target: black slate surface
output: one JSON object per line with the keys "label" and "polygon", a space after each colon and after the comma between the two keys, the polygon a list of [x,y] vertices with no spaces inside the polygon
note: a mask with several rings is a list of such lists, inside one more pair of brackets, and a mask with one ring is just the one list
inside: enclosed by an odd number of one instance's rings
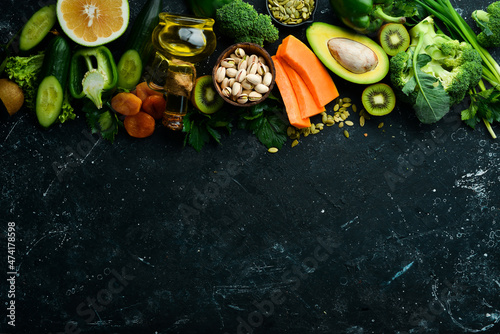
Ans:
{"label": "black slate surface", "polygon": [[[0,169],[2,249],[1,333],[431,333],[500,332],[500,217],[500,146],[481,125],[473,132],[460,121],[458,114],[463,106],[458,106],[443,120],[432,126],[419,124],[409,106],[399,104],[393,113],[359,127],[356,117],[348,140],[336,126],[304,139],[294,149],[288,144],[276,154],[269,154],[253,135],[239,130],[222,139],[222,145],[208,145],[199,154],[160,126],[152,137],[139,141],[121,133],[114,145],[90,134],[83,118],[45,130],[38,128],[34,115],[23,109],[11,121],[0,124]],[[6,42],[42,2],[10,1],[0,18],[0,39]],[[15,298],[9,297],[8,228],[15,224]],[[335,77],[341,95],[353,98],[358,104],[362,88]],[[326,0],[320,0],[316,20],[337,23]],[[484,8],[489,1],[459,1],[454,3],[467,17],[473,8]],[[219,37],[217,50],[198,70],[207,73],[220,52],[231,43]],[[165,1],[164,11],[187,14],[184,3]],[[280,38],[292,33],[305,41],[305,28],[281,30]],[[7,325],[10,301],[15,300],[15,327]],[[131,0],[131,17],[135,17],[143,1]],[[276,51],[277,43],[266,46],[271,54]],[[264,2],[254,2],[259,11],[264,11]],[[54,166],[62,167],[63,172],[56,173]]]}

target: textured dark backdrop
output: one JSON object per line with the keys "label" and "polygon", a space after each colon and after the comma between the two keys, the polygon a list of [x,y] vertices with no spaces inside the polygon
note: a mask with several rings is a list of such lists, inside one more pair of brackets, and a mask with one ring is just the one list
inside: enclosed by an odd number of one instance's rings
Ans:
{"label": "textured dark backdrop", "polygon": [[[2,270],[7,273],[7,232],[9,221],[16,224],[16,329],[7,325],[7,306],[1,308],[0,333],[177,333],[425,333],[500,332],[500,198],[500,144],[492,139],[481,124],[474,132],[459,121],[459,106],[437,125],[420,125],[408,106],[398,105],[395,111],[382,119],[371,119],[362,129],[355,118],[347,140],[338,127],[331,127],[291,148],[289,143],[275,155],[270,154],[249,133],[237,130],[222,139],[223,145],[209,145],[199,153],[182,146],[182,138],[176,138],[160,127],[151,138],[136,140],[122,132],[114,144],[89,135],[84,118],[45,130],[38,128],[34,115],[22,109],[10,122],[0,124],[0,170],[2,249]],[[0,39],[5,42],[42,3],[8,0],[0,20]],[[342,96],[352,97],[358,104],[362,88],[334,77]],[[219,37],[217,51],[198,67],[199,73],[208,74],[217,56],[230,42]],[[337,23],[326,0],[320,0],[316,20]],[[466,17],[475,8],[485,7],[488,1],[455,1]],[[181,1],[165,1],[164,11],[188,13]],[[280,38],[292,33],[305,41],[305,27],[281,30]],[[130,0],[131,15],[134,19],[143,1]],[[6,277],[0,290],[1,303],[8,302]],[[254,5],[263,12],[266,4],[261,0]],[[277,43],[266,46],[271,54],[275,52]],[[64,172],[57,174],[53,166],[60,166]]]}

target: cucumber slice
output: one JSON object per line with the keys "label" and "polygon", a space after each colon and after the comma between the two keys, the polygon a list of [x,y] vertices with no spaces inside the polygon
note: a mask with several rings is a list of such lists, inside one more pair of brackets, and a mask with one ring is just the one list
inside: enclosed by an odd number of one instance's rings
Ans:
{"label": "cucumber slice", "polygon": [[36,101],[36,114],[39,122],[43,127],[47,128],[53,124],[57,120],[62,108],[64,92],[61,85],[55,76],[47,76],[41,82],[38,89]]}
{"label": "cucumber slice", "polygon": [[118,76],[117,87],[130,90],[134,89],[139,82],[141,78],[142,72],[142,61],[140,55],[137,51],[133,49],[128,49],[122,56],[119,61],[117,66]]}
{"label": "cucumber slice", "polygon": [[56,5],[54,4],[43,7],[33,14],[33,15],[24,26],[21,32],[20,39],[20,50],[27,51],[31,49],[40,43],[49,32],[52,28],[56,22],[57,18],[56,11]]}

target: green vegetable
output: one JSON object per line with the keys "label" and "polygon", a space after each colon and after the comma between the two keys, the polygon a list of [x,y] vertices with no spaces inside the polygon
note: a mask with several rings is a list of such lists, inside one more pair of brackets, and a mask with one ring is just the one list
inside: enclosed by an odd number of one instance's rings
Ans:
{"label": "green vegetable", "polygon": [[63,36],[56,36],[49,43],[40,73],[41,82],[38,88],[36,104],[35,108],[37,117],[40,124],[44,127],[48,127],[54,123],[58,118],[61,112],[68,79],[68,73],[71,56],[71,52],[69,44]]}
{"label": "green vegetable", "polygon": [[486,48],[492,47],[496,47],[500,46],[500,1],[491,3],[487,8],[487,11],[481,10],[476,10],[472,13],[472,17],[481,31],[477,36],[477,40],[480,45]]}
{"label": "green vegetable", "polygon": [[279,31],[273,24],[269,15],[265,14],[259,14],[253,6],[241,0],[235,0],[227,4],[216,10],[216,23],[222,35],[232,38],[236,42],[251,42],[263,46],[265,42],[274,43],[279,37]]}
{"label": "green vegetable", "polygon": [[101,135],[105,139],[113,143],[117,134],[118,134],[119,128],[123,126],[123,123],[118,119],[117,114],[111,111],[112,109],[110,105],[109,101],[106,101],[103,108],[98,109],[95,105],[91,100],[86,100],[83,105],[82,110],[85,114],[87,123],[91,129],[91,133],[96,133]]}
{"label": "green vegetable", "polygon": [[35,108],[35,103],[39,81],[38,76],[41,70],[45,52],[41,52],[36,54],[24,57],[20,56],[14,56],[8,57],[5,67],[5,71],[8,77],[19,85],[23,91],[25,98],[25,104],[29,109],[34,110]]}
{"label": "green vegetable", "polygon": [[500,122],[500,91],[493,88],[486,89],[482,87],[483,91],[477,92],[475,88],[471,96],[471,102],[469,108],[461,112],[462,120],[473,129],[482,119],[492,138],[496,139],[496,135],[491,127],[491,123],[496,122]]}
{"label": "green vegetable", "polygon": [[440,32],[436,33],[433,18],[427,17],[416,25],[409,31],[411,38],[411,44],[406,52],[400,52],[390,59],[390,78],[395,90],[402,101],[412,103],[417,116],[422,123],[433,123],[439,121],[449,110],[450,106],[461,102],[468,93],[468,91],[476,86],[481,78],[482,69],[480,55],[467,43],[458,41]]}
{"label": "green vegetable", "polygon": [[232,1],[233,0],[186,0],[188,7],[192,12],[195,16],[204,17],[208,17],[215,18],[215,14],[217,9]]}
{"label": "green vegetable", "polygon": [[43,7],[33,14],[29,20],[25,24],[21,32],[19,43],[19,47],[21,51],[27,51],[33,48],[39,44],[45,37],[49,32],[57,21],[56,12],[56,6],[57,5],[54,4]]}
{"label": "green vegetable", "polygon": [[398,14],[407,15],[413,15],[415,11],[415,7],[407,7],[403,1],[383,0],[329,0],[335,14],[345,25],[359,33],[366,34],[376,33],[384,22],[393,23],[406,23],[406,16],[393,16]]}
{"label": "green vegetable", "polygon": [[250,131],[255,134],[261,143],[268,148],[274,147],[280,149],[287,139],[286,131],[288,126],[288,120],[283,111],[284,109],[283,104],[271,96],[271,97],[262,102],[250,107],[247,113],[242,115],[239,122],[239,127]]}
{"label": "green vegetable", "polygon": [[230,133],[232,128],[233,112],[227,108],[224,108],[212,114],[204,114],[193,108],[191,108],[183,119],[183,132],[186,133],[184,145],[188,144],[193,147],[196,151],[200,151],[206,143],[207,143],[212,139],[220,144],[222,136],[220,130],[225,129]]}
{"label": "green vegetable", "polygon": [[102,108],[102,94],[114,88],[118,79],[117,68],[110,50],[104,46],[89,48],[83,48],[74,53],[71,60],[70,69],[70,77],[69,88],[71,95],[75,98],[80,99],[86,96],[93,102],[98,109]]}
{"label": "green vegetable", "polygon": [[117,68],[118,74],[118,81],[117,86],[121,88],[132,89],[138,84],[141,78],[143,68],[148,62],[152,53],[152,45],[151,36],[154,29],[158,24],[159,20],[159,15],[162,9],[162,0],[148,0],[135,19],[133,24],[124,49],[125,51],[119,60]]}
{"label": "green vegetable", "polygon": [[[443,23],[454,38],[466,41],[480,54],[482,61],[482,78],[492,85],[496,89],[500,90],[500,66],[486,49],[479,44],[476,34],[463,18],[461,17],[453,7],[449,0],[413,0],[418,4],[424,8],[429,14],[433,15]],[[492,137],[496,137],[487,119],[483,119],[486,126],[492,135]],[[481,79],[479,87],[481,91],[487,90]],[[484,107],[486,107],[490,104],[485,104]],[[474,90],[470,92],[473,94]]]}
{"label": "green vegetable", "polygon": [[143,64],[139,54],[136,50],[132,49],[128,49],[122,56],[119,61],[117,65],[117,70],[118,76],[117,87],[122,88],[128,90],[132,90],[139,82],[142,76]]}
{"label": "green vegetable", "polygon": [[39,86],[36,102],[36,114],[40,125],[46,128],[50,127],[57,119],[61,111],[63,103],[64,91],[59,81],[54,75],[44,77]]}

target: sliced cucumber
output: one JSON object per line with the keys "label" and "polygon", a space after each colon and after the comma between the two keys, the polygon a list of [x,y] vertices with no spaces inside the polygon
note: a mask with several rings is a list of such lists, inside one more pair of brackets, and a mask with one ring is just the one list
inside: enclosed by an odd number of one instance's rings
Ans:
{"label": "sliced cucumber", "polygon": [[24,26],[21,32],[20,39],[20,50],[27,51],[31,49],[40,43],[49,32],[52,28],[56,22],[57,18],[56,11],[56,5],[54,4],[43,7],[33,14],[33,15]]}
{"label": "sliced cucumber", "polygon": [[47,76],[41,82],[38,89],[36,101],[36,114],[39,122],[43,127],[47,128],[53,124],[57,120],[62,108],[64,92],[61,85],[55,76]]}
{"label": "sliced cucumber", "polygon": [[117,87],[130,90],[134,88],[139,82],[141,78],[142,72],[142,61],[139,53],[134,49],[128,49],[122,56],[119,61],[117,66],[118,76]]}

